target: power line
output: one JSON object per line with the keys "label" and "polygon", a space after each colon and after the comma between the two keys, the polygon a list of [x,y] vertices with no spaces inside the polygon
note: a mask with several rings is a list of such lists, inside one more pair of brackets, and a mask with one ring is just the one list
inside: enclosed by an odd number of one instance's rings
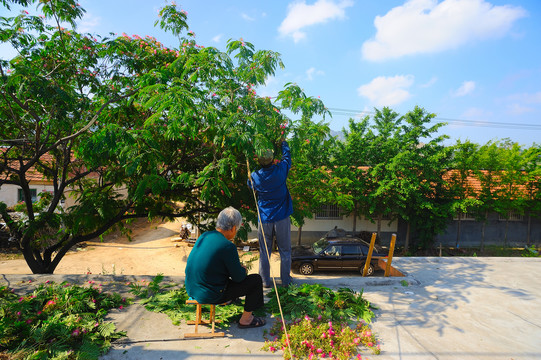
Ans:
{"label": "power line", "polygon": [[[476,120],[471,120],[447,118],[434,117],[434,121],[449,123],[446,125],[452,125],[450,124],[474,127],[500,128],[505,129],[537,130],[541,130],[541,124],[512,123],[510,122],[491,122]],[[357,117],[363,117],[369,115],[374,115],[375,111],[365,111],[349,109],[335,108],[327,108],[334,115],[339,115]]]}

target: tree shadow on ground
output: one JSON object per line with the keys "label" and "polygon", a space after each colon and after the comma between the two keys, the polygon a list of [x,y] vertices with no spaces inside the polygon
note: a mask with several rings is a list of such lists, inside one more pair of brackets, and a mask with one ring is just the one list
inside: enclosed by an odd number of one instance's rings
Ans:
{"label": "tree shadow on ground", "polygon": [[386,304],[381,304],[382,309],[392,311],[403,326],[410,326],[414,325],[425,329],[432,328],[442,335],[443,329],[449,326],[454,326],[448,321],[447,312],[451,309],[457,310],[461,305],[469,303],[469,295],[479,287],[491,287],[485,280],[486,263],[471,260],[471,258],[407,258],[407,274],[419,280],[420,285],[388,289]]}

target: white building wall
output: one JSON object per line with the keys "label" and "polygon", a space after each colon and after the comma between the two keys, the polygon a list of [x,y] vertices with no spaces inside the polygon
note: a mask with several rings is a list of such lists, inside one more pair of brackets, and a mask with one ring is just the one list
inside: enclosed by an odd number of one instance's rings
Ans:
{"label": "white building wall", "polygon": [[[343,217],[339,220],[313,219],[306,219],[303,227],[303,231],[317,231],[319,232],[328,231],[336,227],[349,231],[353,231],[353,217]],[[377,231],[377,222],[372,223],[371,221],[365,218],[359,218],[358,216],[356,224],[356,231],[366,231],[373,232]],[[381,231],[386,232],[396,232],[398,228],[398,221],[393,221],[390,225],[388,220],[382,220],[381,225]],[[292,225],[290,229],[297,232],[298,228]]]}
{"label": "white building wall", "polygon": [[[21,188],[17,185],[5,184],[0,187],[0,202],[3,202],[9,207],[16,205],[18,202],[18,190]],[[52,192],[55,188],[51,185],[45,184],[34,184],[30,183],[30,189],[35,189],[37,194],[38,200],[40,197],[40,193],[46,191]]]}
{"label": "white building wall", "polygon": [[[342,219],[333,220],[329,219],[306,219],[302,229],[302,243],[311,243],[319,238],[329,231],[336,227],[344,230],[350,233],[353,229],[353,217],[344,217],[343,215]],[[377,222],[373,223],[369,220],[364,218],[357,218],[356,227],[356,232],[364,231],[373,232],[377,232]],[[381,220],[381,231],[384,233],[394,233],[398,232],[398,222],[396,220],[389,224],[389,220]],[[297,241],[298,227],[291,225],[292,239],[292,243],[296,245]],[[257,239],[257,226],[248,235],[248,239]]]}

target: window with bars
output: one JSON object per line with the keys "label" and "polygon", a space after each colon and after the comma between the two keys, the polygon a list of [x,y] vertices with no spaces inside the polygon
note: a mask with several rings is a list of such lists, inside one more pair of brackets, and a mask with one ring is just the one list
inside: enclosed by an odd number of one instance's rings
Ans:
{"label": "window with bars", "polygon": [[334,205],[330,204],[332,205],[322,205],[320,209],[315,213],[315,219],[324,220],[339,220],[343,218],[340,214],[340,209],[338,205]]}
{"label": "window with bars", "polygon": [[463,220],[470,221],[474,221],[475,219],[475,214],[471,213],[464,213],[460,212],[455,215],[454,220],[460,220],[465,221]]}
{"label": "window with bars", "polygon": [[[30,189],[31,199],[32,203],[33,202],[37,201],[37,189]],[[20,202],[24,201],[24,194],[22,189],[18,189],[18,202]]]}
{"label": "window with bars", "polygon": [[502,221],[508,221],[506,220],[513,221],[522,221],[524,220],[524,216],[523,215],[519,213],[514,211],[511,211],[507,213],[507,216],[502,214],[499,214],[499,220]]}

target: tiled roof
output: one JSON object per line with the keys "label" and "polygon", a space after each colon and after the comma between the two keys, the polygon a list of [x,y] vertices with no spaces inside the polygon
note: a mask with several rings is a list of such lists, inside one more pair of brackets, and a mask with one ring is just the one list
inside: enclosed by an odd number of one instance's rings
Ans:
{"label": "tiled roof", "polygon": [[[52,183],[52,181],[46,177],[34,167],[31,167],[26,173],[26,179],[31,182],[47,182]],[[43,154],[40,158],[40,162],[46,164],[51,164],[55,162],[55,159],[49,154]],[[12,160],[8,162],[8,167],[15,169],[19,169],[21,164],[17,161]],[[0,175],[0,179],[6,179],[8,175],[10,175],[13,173],[8,173],[2,172]],[[7,150],[4,148],[0,148],[0,152],[4,152]],[[4,159],[0,157],[0,165],[3,163]],[[94,173],[89,176],[96,177],[98,175]],[[72,158],[72,161],[76,159]]]}
{"label": "tiled roof", "polygon": [[[505,172],[491,172],[487,170],[481,170],[477,171],[477,174],[473,171],[471,169],[465,177],[464,182],[464,187],[468,187],[470,190],[468,197],[472,198],[483,191],[483,184],[481,179],[478,174],[480,174],[487,179],[489,175],[492,176],[494,186],[490,189],[492,194],[502,191],[512,190],[517,195],[521,194],[524,195],[528,194],[528,189],[526,184],[515,184],[511,189],[507,189],[504,185],[500,185],[503,180],[501,175],[505,175]],[[459,170],[449,170],[444,175],[442,179],[449,182],[459,178],[460,174]]]}

